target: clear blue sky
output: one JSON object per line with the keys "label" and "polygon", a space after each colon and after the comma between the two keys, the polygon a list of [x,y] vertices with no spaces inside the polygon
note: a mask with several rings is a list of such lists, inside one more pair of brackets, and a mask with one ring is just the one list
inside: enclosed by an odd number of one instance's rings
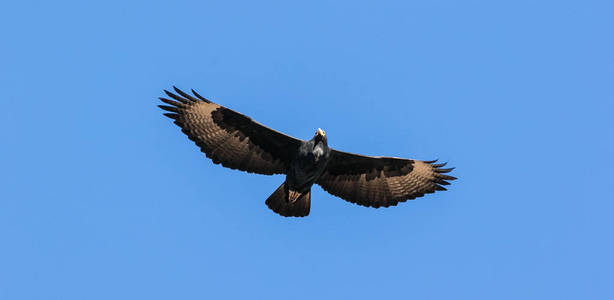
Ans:
{"label": "clear blue sky", "polygon": [[[614,299],[614,199],[612,195],[614,84],[614,5],[609,1],[440,1],[206,1],[130,2],[8,1],[1,6],[0,85],[2,89],[0,200],[0,299]],[[285,219],[271,212],[263,203],[284,178],[250,175],[213,165],[157,108],[157,97],[173,85],[195,90],[219,103],[253,117],[257,121],[300,138],[310,138],[318,126],[326,130],[331,147],[359,153],[449,161],[458,179],[446,191],[384,210],[359,207],[314,188],[311,215],[303,219]]]}

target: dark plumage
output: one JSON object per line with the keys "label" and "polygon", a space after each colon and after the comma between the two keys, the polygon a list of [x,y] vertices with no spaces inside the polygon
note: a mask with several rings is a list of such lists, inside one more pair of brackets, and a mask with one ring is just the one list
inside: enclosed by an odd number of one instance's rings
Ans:
{"label": "dark plumage", "polygon": [[160,98],[165,104],[158,107],[170,112],[163,114],[172,119],[192,141],[194,141],[213,162],[229,168],[266,175],[279,174],[286,174],[286,180],[270,196],[266,201],[267,206],[280,215],[298,217],[307,216],[310,210],[311,194],[311,187],[315,183],[331,194],[356,204],[372,207],[387,207],[440,190],[446,190],[442,185],[449,185],[448,181],[457,178],[444,174],[450,172],[453,168],[442,169],[445,164],[435,164],[435,161],[423,161],[390,157],[365,156],[329,149],[326,134],[319,128],[312,140],[304,141],[289,136],[265,126],[244,115],[209,101],[192,90],[192,96],[174,87],[176,94],[165,91],[169,98]]}

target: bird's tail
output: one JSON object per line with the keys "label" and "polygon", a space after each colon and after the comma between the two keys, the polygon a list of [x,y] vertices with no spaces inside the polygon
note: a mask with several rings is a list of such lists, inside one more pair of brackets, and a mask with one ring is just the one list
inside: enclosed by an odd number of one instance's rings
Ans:
{"label": "bird's tail", "polygon": [[310,211],[310,206],[311,190],[303,193],[290,189],[285,181],[270,195],[266,201],[267,206],[276,213],[286,217],[303,217],[308,215]]}

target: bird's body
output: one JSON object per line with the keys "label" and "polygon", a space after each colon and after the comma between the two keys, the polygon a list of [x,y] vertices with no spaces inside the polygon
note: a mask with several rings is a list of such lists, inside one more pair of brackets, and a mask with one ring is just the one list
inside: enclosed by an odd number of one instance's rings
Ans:
{"label": "bird's body", "polygon": [[265,202],[270,209],[284,216],[303,216],[308,214],[310,209],[311,193],[311,187],[320,177],[324,171],[330,159],[331,150],[328,146],[326,137],[324,132],[319,128],[315,135],[310,141],[302,141],[299,147],[296,155],[292,160],[286,174],[286,180]]}
{"label": "bird's body", "polygon": [[212,102],[193,91],[194,97],[175,88],[178,95],[165,91],[170,98],[175,99],[159,98],[164,102],[173,106],[160,105],[161,109],[172,112],[164,114],[175,120],[175,122],[190,139],[194,141],[213,162],[234,169],[267,175],[278,174],[286,174],[286,179],[269,197],[266,201],[267,206],[280,215],[300,217],[309,215],[311,199],[311,188],[315,182],[329,193],[360,205],[374,207],[387,207],[439,190],[446,190],[441,186],[449,184],[446,180],[453,180],[457,178],[444,174],[453,170],[440,168],[446,164],[436,164],[432,161],[423,161],[390,157],[366,156],[344,152],[329,148],[327,135],[319,128],[311,140],[305,141],[294,138],[264,126],[239,113]]}
{"label": "bird's body", "polygon": [[302,142],[297,155],[292,161],[289,169],[286,175],[286,181],[292,189],[300,191],[308,191],[324,171],[327,164],[330,158],[331,149],[327,146],[327,139],[322,130],[318,130],[315,137],[309,141],[304,141]]}

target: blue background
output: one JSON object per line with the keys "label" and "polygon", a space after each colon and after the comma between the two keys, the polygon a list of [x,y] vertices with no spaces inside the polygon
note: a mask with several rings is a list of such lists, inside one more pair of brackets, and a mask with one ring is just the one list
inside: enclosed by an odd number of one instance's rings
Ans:
{"label": "blue background", "polygon": [[[0,299],[321,299],[613,299],[614,265],[612,175],[614,142],[612,114],[614,110],[614,6],[611,1],[438,1],[272,1],[128,2],[10,1],[2,4],[0,62],[1,104]],[[215,166],[157,109],[158,97],[173,85],[198,91],[204,96],[295,137],[310,139],[317,127],[325,129],[332,147],[358,153],[450,161],[458,178],[447,191],[386,209],[361,208],[314,188],[311,215],[302,219],[286,219],[273,214],[263,202],[284,178],[251,175]]]}

